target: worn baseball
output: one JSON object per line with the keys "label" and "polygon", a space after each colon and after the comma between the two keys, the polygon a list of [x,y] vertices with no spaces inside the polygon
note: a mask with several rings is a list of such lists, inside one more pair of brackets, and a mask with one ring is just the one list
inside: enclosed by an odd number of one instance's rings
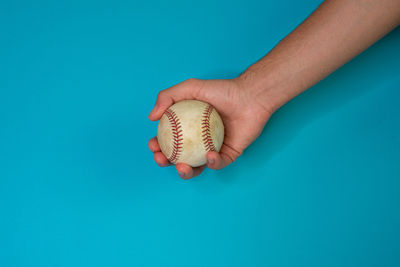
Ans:
{"label": "worn baseball", "polygon": [[193,167],[200,166],[206,164],[206,153],[209,151],[219,151],[222,145],[224,137],[224,126],[221,117],[213,106],[205,102],[194,100],[185,100],[176,103],[167,109],[160,120],[158,127],[157,136],[160,147],[162,152],[172,164],[181,163],[185,163]]}

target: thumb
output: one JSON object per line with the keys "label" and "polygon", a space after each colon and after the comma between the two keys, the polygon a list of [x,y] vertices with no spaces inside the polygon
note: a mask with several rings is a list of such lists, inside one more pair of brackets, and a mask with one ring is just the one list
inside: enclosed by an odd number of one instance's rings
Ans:
{"label": "thumb", "polygon": [[211,169],[221,169],[232,163],[236,160],[236,158],[240,156],[241,152],[240,152],[233,148],[225,144],[223,144],[219,153],[215,151],[213,151],[207,152],[206,156],[207,160],[207,166]]}
{"label": "thumb", "polygon": [[170,106],[176,102],[187,99],[195,99],[195,96],[201,85],[204,81],[196,79],[189,79],[169,88],[161,91],[158,94],[155,105],[149,115],[149,119],[153,121],[159,120],[164,113]]}

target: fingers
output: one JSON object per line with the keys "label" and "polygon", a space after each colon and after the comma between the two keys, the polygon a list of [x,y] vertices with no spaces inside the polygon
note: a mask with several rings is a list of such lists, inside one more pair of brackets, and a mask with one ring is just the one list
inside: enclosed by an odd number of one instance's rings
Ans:
{"label": "fingers", "polygon": [[216,169],[221,169],[232,163],[241,153],[236,150],[225,144],[223,144],[219,153],[215,151],[213,151],[207,152],[206,156],[207,160],[207,166],[211,169],[218,170]]}
{"label": "fingers", "polygon": [[171,106],[172,104],[181,100],[188,99],[194,99],[197,91],[200,87],[203,81],[196,79],[190,79],[183,82],[164,90],[159,92],[156,102],[153,109],[149,115],[149,119],[153,121],[159,120],[167,108]]}
{"label": "fingers", "polygon": [[149,140],[148,144],[150,151],[154,152],[153,153],[161,151],[158,141],[157,142],[157,137],[154,137]]}
{"label": "fingers", "polygon": [[224,168],[225,167],[233,162],[234,161],[225,154],[212,151],[210,152],[208,152],[206,156],[207,158],[207,166],[210,168],[215,170]]}
{"label": "fingers", "polygon": [[[180,177],[183,179],[190,179],[202,173],[206,166],[213,170],[221,169],[232,163],[241,153],[236,150],[225,144],[224,144],[219,152],[211,151],[206,154],[207,161],[207,165],[202,166],[193,168],[187,164],[181,163],[176,164],[176,168]],[[149,148],[154,154],[154,159],[157,164],[162,167],[170,166],[172,165],[161,151],[156,137],[153,137],[148,143]]]}
{"label": "fingers", "polygon": [[157,97],[156,102],[153,108],[149,115],[149,119],[153,121],[159,120],[166,109],[174,103],[174,99],[172,94],[174,93],[173,87],[162,91],[160,91]]}
{"label": "fingers", "polygon": [[[149,140],[148,144],[149,148],[154,154],[154,159],[157,164],[162,167],[164,167],[172,165],[161,151],[159,144],[156,137],[154,137]],[[186,164],[182,163],[178,163],[177,165],[176,163],[176,168],[180,177],[183,179],[190,179],[194,177],[199,175],[204,169],[206,165],[199,167],[193,168],[190,166]]]}
{"label": "fingers", "polygon": [[154,155],[154,159],[157,164],[161,167],[163,167],[170,166],[171,164],[162,152],[155,152]]}
{"label": "fingers", "polygon": [[154,159],[157,164],[162,167],[170,166],[171,164],[165,156],[161,151],[161,150],[156,137],[151,138],[148,143],[149,148],[154,154]]}
{"label": "fingers", "polygon": [[176,166],[176,168],[180,177],[185,180],[190,179],[201,174],[204,169],[205,169],[206,165],[205,165],[198,167],[193,168],[190,166],[184,163],[177,163]]}

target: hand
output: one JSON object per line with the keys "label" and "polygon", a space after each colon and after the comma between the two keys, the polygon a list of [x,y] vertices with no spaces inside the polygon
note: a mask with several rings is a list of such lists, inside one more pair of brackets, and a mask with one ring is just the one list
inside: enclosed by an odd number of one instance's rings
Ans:
{"label": "hand", "polygon": [[[204,80],[190,79],[163,91],[159,94],[154,108],[149,116],[150,120],[156,121],[160,119],[166,109],[175,102],[187,99],[195,99],[204,101],[213,105],[222,117],[225,127],[225,138],[220,152],[207,152],[207,166],[212,169],[220,169],[232,163],[258,136],[272,113],[278,108],[319,81],[372,44],[400,24],[400,1],[393,0],[355,1],[331,0],[322,2],[319,8],[297,28],[285,38],[261,60],[251,66],[238,78],[231,80]],[[189,179],[199,174],[204,170],[205,166],[194,168],[179,162],[175,167],[182,178]],[[153,152],[155,161],[161,166],[166,166],[170,165],[167,159],[161,152],[157,140],[154,138],[149,141],[149,148]]]}
{"label": "hand", "polygon": [[[189,79],[159,93],[154,107],[149,116],[150,120],[155,121],[159,120],[166,109],[176,102],[187,99],[194,99],[203,101],[209,103],[214,106],[220,115],[224,123],[225,129],[225,135],[224,142],[219,152],[211,151],[206,154],[207,162],[207,166],[212,169],[220,169],[230,164],[258,137],[267,121],[272,113],[272,109],[257,100],[257,96],[248,88],[244,88],[239,79],[229,80],[207,80]],[[182,179],[189,179],[200,174],[205,169],[206,165],[194,168],[184,163],[177,163],[175,167]],[[149,141],[149,148],[154,154],[154,159],[158,165],[163,167],[171,165],[161,150],[156,138],[156,136]]]}

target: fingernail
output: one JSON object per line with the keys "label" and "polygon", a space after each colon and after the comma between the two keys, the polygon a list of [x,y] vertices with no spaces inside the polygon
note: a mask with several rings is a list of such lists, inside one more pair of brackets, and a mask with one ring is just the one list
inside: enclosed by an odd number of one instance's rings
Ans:
{"label": "fingernail", "polygon": [[183,179],[185,177],[185,173],[183,172],[178,172],[178,173]]}
{"label": "fingernail", "polygon": [[208,164],[213,164],[215,162],[214,159],[207,159]]}

